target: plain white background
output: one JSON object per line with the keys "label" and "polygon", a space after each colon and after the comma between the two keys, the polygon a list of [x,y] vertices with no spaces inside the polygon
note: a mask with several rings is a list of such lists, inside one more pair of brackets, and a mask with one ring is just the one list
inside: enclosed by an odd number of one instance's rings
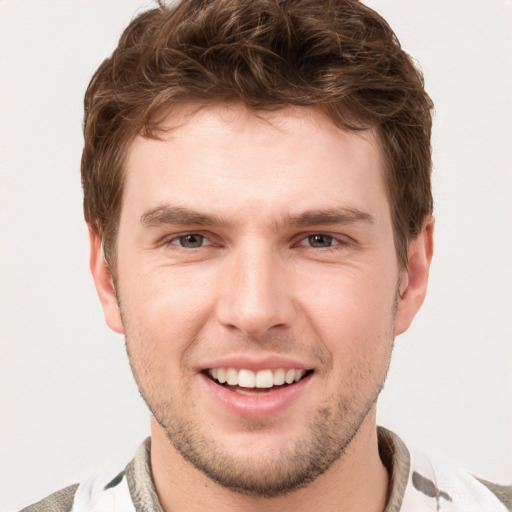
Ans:
{"label": "plain white background", "polygon": [[[0,432],[0,511],[6,512],[107,467],[122,469],[149,430],[148,413],[131,379],[122,337],[107,331],[89,273],[87,237],[82,215],[80,177],[82,97],[92,72],[113,49],[121,31],[137,10],[152,4],[134,0],[0,0]],[[512,95],[512,0],[431,0],[423,3],[406,0],[372,0],[368,2],[388,19],[406,50],[422,64],[428,89],[436,104],[434,143],[436,214],[436,250],[427,302],[410,331],[397,340],[390,376],[380,403],[379,422],[397,431],[410,445],[453,461],[484,478],[503,483],[512,482]]]}

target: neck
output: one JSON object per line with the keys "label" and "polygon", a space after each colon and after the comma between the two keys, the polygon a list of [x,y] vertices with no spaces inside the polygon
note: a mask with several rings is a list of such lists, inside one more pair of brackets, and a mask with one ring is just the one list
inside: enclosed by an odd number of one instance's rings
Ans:
{"label": "neck", "polygon": [[169,441],[160,425],[152,418],[151,462],[155,487],[161,504],[165,512],[195,512],[221,509],[220,507],[251,512],[265,511],[269,509],[278,509],[282,512],[302,512],[314,510],[320,512],[345,512],[357,510],[368,512],[381,512],[385,509],[389,479],[387,472],[379,457],[375,415],[375,407],[367,416],[356,435],[346,449],[343,455],[323,474],[307,486],[285,495],[272,498],[257,497],[244,495],[225,488],[211,480],[182,457]]}

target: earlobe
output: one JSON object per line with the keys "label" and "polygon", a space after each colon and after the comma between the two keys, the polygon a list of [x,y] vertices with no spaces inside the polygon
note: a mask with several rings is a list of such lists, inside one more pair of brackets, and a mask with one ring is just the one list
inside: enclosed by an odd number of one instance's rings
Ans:
{"label": "earlobe", "polygon": [[112,330],[123,335],[124,331],[119,308],[111,272],[105,259],[100,236],[97,232],[89,227],[90,253],[90,267],[93,277],[98,295],[103,308],[106,323]]}
{"label": "earlobe", "polygon": [[409,327],[424,301],[427,288],[430,266],[433,254],[433,242],[434,218],[430,217],[425,223],[422,230],[417,237],[410,241],[408,253],[408,268],[403,271],[399,289],[398,305],[395,323],[395,335],[399,335],[406,331]]}

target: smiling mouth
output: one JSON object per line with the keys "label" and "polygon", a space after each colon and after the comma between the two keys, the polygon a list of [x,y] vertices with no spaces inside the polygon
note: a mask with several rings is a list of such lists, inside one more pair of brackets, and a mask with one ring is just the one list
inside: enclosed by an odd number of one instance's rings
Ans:
{"label": "smiling mouth", "polygon": [[268,369],[254,371],[246,369],[224,368],[209,369],[204,372],[208,377],[216,383],[234,392],[244,395],[248,395],[252,396],[257,395],[266,394],[294,384],[311,374],[314,370],[296,369],[286,369],[282,368],[274,370]]}

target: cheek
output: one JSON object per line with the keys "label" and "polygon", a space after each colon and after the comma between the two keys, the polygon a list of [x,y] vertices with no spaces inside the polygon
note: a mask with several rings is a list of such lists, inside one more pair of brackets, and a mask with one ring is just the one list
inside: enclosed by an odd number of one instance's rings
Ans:
{"label": "cheek", "polygon": [[209,305],[212,301],[207,296],[207,289],[199,279],[186,278],[162,269],[160,272],[152,272],[148,275],[139,274],[135,279],[123,281],[123,287],[119,290],[124,323],[127,337],[138,343],[140,352],[144,346],[146,352],[157,354],[157,357],[168,358],[174,360],[181,355],[199,334],[209,315]]}
{"label": "cheek", "polygon": [[309,284],[309,293],[303,296],[302,304],[304,315],[314,331],[314,335],[334,357],[334,361],[346,372],[352,372],[354,366],[369,368],[379,362],[387,359],[393,342],[394,311],[397,283],[386,274],[377,272],[372,278],[373,273],[362,270],[354,270],[350,272],[338,272],[323,280],[312,280]]}
{"label": "cheek", "polygon": [[311,322],[316,321],[320,324],[333,327],[337,326],[341,329],[348,328],[361,328],[364,333],[383,326],[388,327],[389,320],[392,316],[396,299],[397,285],[398,278],[389,275],[389,270],[380,272],[372,272],[362,268],[357,269],[335,269],[327,275],[310,278],[307,283],[303,283],[299,301],[309,313]]}

